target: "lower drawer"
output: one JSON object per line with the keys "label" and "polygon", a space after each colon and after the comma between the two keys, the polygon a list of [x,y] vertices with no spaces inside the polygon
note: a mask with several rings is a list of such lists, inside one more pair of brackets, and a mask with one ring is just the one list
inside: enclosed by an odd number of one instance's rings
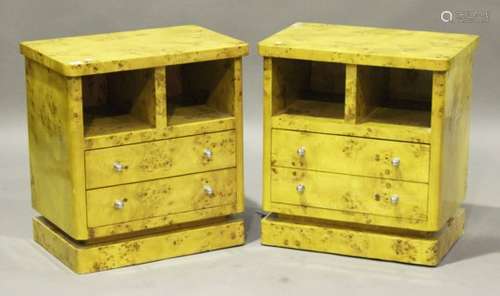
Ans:
{"label": "lower drawer", "polygon": [[236,202],[236,168],[188,175],[132,184],[115,186],[87,191],[87,203],[88,227],[95,227],[172,214],[231,204]]}
{"label": "lower drawer", "polygon": [[376,178],[317,172],[303,170],[280,168],[272,168],[271,179],[271,198],[273,202],[335,210],[355,212],[392,217],[407,218],[419,220],[425,220],[427,216],[427,200],[428,188],[427,184],[411,182],[398,181]]}

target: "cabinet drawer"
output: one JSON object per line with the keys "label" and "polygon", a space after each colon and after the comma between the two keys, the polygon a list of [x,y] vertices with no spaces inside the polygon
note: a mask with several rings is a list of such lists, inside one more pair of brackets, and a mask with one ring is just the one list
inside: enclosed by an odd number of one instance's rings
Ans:
{"label": "cabinet drawer", "polygon": [[125,222],[147,218],[161,216],[231,204],[236,202],[236,170],[234,168],[216,171],[150,181],[91,190],[87,191],[88,227],[94,227]]}
{"label": "cabinet drawer", "polygon": [[279,130],[272,130],[272,166],[306,169],[338,173],[421,182],[428,183],[429,157],[430,145],[418,144],[342,136]]}
{"label": "cabinet drawer", "polygon": [[348,211],[392,217],[406,218],[420,220],[425,220],[427,216],[427,201],[428,185],[420,183],[397,181],[378,178],[353,176],[340,174],[316,172],[295,169],[279,168],[273,168],[271,175],[271,194],[273,202],[335,210]]}
{"label": "cabinet drawer", "polygon": [[235,167],[235,131],[223,132],[159,141],[101,149],[87,151],[85,155],[86,175],[86,188],[95,188],[154,179],[226,168]]}

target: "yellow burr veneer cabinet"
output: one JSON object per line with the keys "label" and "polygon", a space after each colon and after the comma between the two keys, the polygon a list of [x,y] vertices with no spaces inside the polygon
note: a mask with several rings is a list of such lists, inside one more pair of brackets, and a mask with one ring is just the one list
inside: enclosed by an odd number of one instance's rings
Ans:
{"label": "yellow burr veneer cabinet", "polygon": [[33,219],[35,240],[74,271],[85,273],[244,244],[244,227],[241,219],[230,218],[232,214],[243,212],[242,98],[241,79],[242,57],[249,52],[246,43],[197,26],[174,27],[36,41],[22,42],[20,48],[26,59],[27,98],[32,196],[33,208],[43,216]]}
{"label": "yellow burr veneer cabinet", "polygon": [[460,206],[466,191],[472,56],[478,40],[478,36],[307,23],[297,23],[259,43],[259,50],[264,59],[264,172],[263,209],[273,214],[262,220],[262,243],[267,245],[334,253],[426,265],[437,265],[463,231],[464,211]]}

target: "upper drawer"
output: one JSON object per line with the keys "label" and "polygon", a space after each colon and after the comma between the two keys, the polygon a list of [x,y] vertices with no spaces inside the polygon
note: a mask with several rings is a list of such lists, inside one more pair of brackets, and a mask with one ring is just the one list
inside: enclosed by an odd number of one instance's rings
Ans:
{"label": "upper drawer", "polygon": [[271,190],[272,202],[276,202],[301,206],[306,206],[327,209],[363,213],[391,217],[425,220],[427,216],[427,203],[428,185],[420,183],[399,181],[368,177],[353,176],[340,174],[316,172],[284,168],[273,168],[271,175]]}
{"label": "upper drawer", "polygon": [[278,166],[307,169],[364,176],[398,179],[426,183],[428,179],[429,161],[429,144],[418,144],[342,136],[279,130],[272,130],[272,166]]}
{"label": "upper drawer", "polygon": [[218,171],[201,173],[150,181],[91,190],[87,191],[88,226],[95,227],[112,224],[191,211],[236,203],[236,170],[232,168]]}
{"label": "upper drawer", "polygon": [[94,188],[134,182],[199,172],[226,168],[235,166],[235,131],[227,131],[226,132],[214,133],[181,138],[101,149],[86,151],[85,155],[86,175],[86,188]]}

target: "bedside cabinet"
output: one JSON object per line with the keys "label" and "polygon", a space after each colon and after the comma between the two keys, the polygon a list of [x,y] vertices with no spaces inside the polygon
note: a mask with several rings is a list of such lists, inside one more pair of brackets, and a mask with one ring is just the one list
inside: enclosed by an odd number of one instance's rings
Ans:
{"label": "bedside cabinet", "polygon": [[263,208],[272,214],[262,220],[262,244],[268,245],[341,254],[432,266],[436,266],[463,232],[464,209],[460,207],[466,193],[470,108],[472,56],[478,41],[478,36],[307,23],[297,23],[259,43],[259,52],[264,58],[264,171]]}
{"label": "bedside cabinet", "polygon": [[20,48],[26,59],[26,77],[32,200],[33,208],[42,215],[33,219],[35,241],[77,273],[86,273],[244,244],[244,221],[230,216],[243,211],[242,87],[241,83],[242,57],[249,52],[246,43],[197,26],[174,27],[36,41],[22,42]]}

